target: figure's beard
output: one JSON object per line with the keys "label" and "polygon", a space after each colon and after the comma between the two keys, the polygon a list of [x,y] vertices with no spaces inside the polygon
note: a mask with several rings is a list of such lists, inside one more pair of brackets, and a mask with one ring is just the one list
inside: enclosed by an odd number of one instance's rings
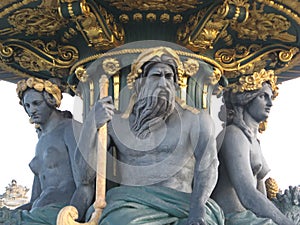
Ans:
{"label": "figure's beard", "polygon": [[146,138],[150,134],[151,130],[153,130],[173,112],[175,105],[175,87],[170,85],[170,87],[162,88],[158,87],[153,90],[147,87],[143,86],[140,91],[133,109],[131,117],[131,121],[130,125],[131,129],[137,137],[142,139]]}

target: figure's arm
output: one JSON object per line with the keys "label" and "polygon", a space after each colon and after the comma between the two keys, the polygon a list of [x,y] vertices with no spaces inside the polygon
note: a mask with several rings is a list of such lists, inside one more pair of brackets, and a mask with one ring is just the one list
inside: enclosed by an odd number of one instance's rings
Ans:
{"label": "figure's arm", "polygon": [[240,201],[245,208],[252,211],[258,216],[272,219],[275,223],[279,224],[292,225],[293,223],[283,215],[280,211],[272,202],[267,199],[268,198],[257,189],[257,181],[252,172],[250,161],[250,151],[251,145],[247,137],[243,134],[241,130],[234,126],[229,126],[231,127],[227,127],[226,133],[223,142],[222,149],[221,149],[224,160],[225,166],[227,170],[229,178],[237,194]]}
{"label": "figure's arm", "polygon": [[82,124],[74,120],[73,120],[65,130],[64,137],[65,142],[67,147],[71,164],[74,182],[76,184],[76,188],[73,194],[69,204],[75,207],[78,211],[79,216],[78,217],[78,221],[82,221],[87,210],[93,202],[94,199],[95,171],[85,160],[82,156],[80,151],[77,147],[77,142],[78,138],[76,138],[80,133]]}
{"label": "figure's arm", "polygon": [[266,175],[270,172],[270,169],[263,155],[261,155],[262,159],[262,167],[261,171],[257,174],[258,183],[257,181],[257,190],[258,190],[262,193],[267,196],[267,192],[265,183],[265,179]]}
{"label": "figure's arm", "polygon": [[266,187],[263,179],[261,179],[257,181],[257,190],[261,192],[262,194],[266,196],[267,195],[266,191]]}
{"label": "figure's arm", "polygon": [[[111,120],[114,113],[114,108],[111,97],[106,97],[96,102],[94,106],[91,110],[87,116],[79,133],[77,140],[77,146],[75,152],[75,162],[78,168],[78,175],[80,179],[88,183],[95,180],[96,175],[97,155],[98,129],[106,123]],[[110,144],[108,139],[108,145]]]}
{"label": "figure's arm", "polygon": [[41,194],[41,188],[39,178],[37,175],[34,175],[34,179],[32,187],[31,198],[29,203],[22,205],[16,209],[31,210],[33,204],[35,200],[37,200]]}
{"label": "figure's arm", "polygon": [[106,98],[97,102],[87,117],[80,132],[78,143],[75,147],[75,152],[73,156],[74,160],[74,166],[73,172],[76,185],[76,189],[71,200],[71,205],[73,205],[78,209],[79,215],[79,220],[82,219],[87,209],[92,203],[94,199],[95,191],[95,184],[97,160],[97,132],[99,128],[112,118],[114,108],[111,104],[111,98]]}
{"label": "figure's arm", "polygon": [[194,154],[196,162],[195,163],[194,174],[193,187],[190,206],[190,211],[188,224],[197,224],[202,225],[206,224],[204,219],[206,213],[205,209],[205,205],[211,194],[216,184],[217,180],[217,166],[218,168],[217,152],[214,134],[214,124],[210,116],[206,112],[199,115],[199,124],[200,130],[197,130],[193,125],[191,133],[191,141],[194,142],[193,145],[196,146]]}

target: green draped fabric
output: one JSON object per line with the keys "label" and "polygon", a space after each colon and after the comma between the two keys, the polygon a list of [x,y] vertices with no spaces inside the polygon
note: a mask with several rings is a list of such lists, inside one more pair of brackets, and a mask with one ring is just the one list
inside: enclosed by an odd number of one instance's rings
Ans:
{"label": "green draped fabric", "polygon": [[16,209],[17,210],[10,210],[6,208],[0,208],[0,224],[3,225],[56,225],[56,219],[59,212],[65,205],[52,204],[47,206],[36,208],[35,208],[29,211]]}
{"label": "green draped fabric", "polygon": [[248,210],[245,211],[237,213],[233,213],[226,215],[225,214],[226,220],[225,224],[228,225],[277,225],[271,219],[267,218],[261,218],[257,217],[254,213]]}
{"label": "green draped fabric", "polygon": [[[134,225],[138,224],[151,225],[165,225],[169,224],[176,225],[184,225],[186,224],[189,211],[190,194],[181,192],[168,188],[151,186],[145,187],[133,187],[121,186],[109,190],[106,197],[107,205],[102,214],[99,225],[128,225],[126,224]],[[224,216],[220,207],[211,199],[206,203],[206,221],[208,225],[224,225]]]}

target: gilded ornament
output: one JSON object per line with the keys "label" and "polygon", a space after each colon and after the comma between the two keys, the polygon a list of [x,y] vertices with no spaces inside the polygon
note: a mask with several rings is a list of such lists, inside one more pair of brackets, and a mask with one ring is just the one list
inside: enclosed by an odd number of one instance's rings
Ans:
{"label": "gilded ornament", "polygon": [[259,128],[258,129],[259,133],[263,133],[267,128],[267,121],[266,120],[259,123]]}
{"label": "gilded ornament", "polygon": [[146,20],[150,22],[152,22],[156,21],[156,14],[152,13],[148,13],[146,16]]}
{"label": "gilded ornament", "polygon": [[202,51],[202,52],[208,49],[213,49],[213,46],[216,40],[220,34],[220,32],[223,28],[225,25],[223,21],[217,22],[210,21],[206,23],[205,28],[203,28],[199,35],[194,38],[189,37],[188,45],[190,48],[196,51]]}
{"label": "gilded ornament", "polygon": [[166,13],[163,13],[160,17],[160,21],[164,23],[169,21],[170,19],[170,15]]}
{"label": "gilded ornament", "polygon": [[281,51],[279,54],[279,59],[283,62],[290,62],[295,55],[299,52],[299,49],[295,47],[292,48],[288,51]]}
{"label": "gilded ornament", "polygon": [[68,3],[77,2],[79,0],[60,0],[61,3]]}
{"label": "gilded ornament", "polygon": [[107,58],[105,59],[104,59],[102,64],[103,70],[104,70],[106,74],[110,75],[114,75],[121,69],[120,66],[119,61],[117,59],[113,58]]}
{"label": "gilded ornament", "polygon": [[[205,10],[201,10],[195,15],[191,15],[189,19],[186,24],[180,27],[177,32],[177,40],[181,42],[185,42],[189,37],[190,33],[196,28],[200,21],[204,16],[205,14]],[[180,15],[177,16],[181,16],[181,20],[182,18],[182,16]]]}
{"label": "gilded ornament", "polygon": [[183,78],[184,70],[183,65],[180,59],[178,54],[173,50],[171,48],[165,47],[159,47],[155,48],[145,49],[132,64],[131,67],[131,72],[128,74],[127,79],[127,84],[129,89],[132,89],[134,85],[135,81],[140,75],[142,72],[141,68],[145,62],[150,61],[153,57],[157,56],[160,57],[164,54],[172,56],[177,66],[178,79],[178,83],[180,86],[183,85]]}
{"label": "gilded ornament", "polygon": [[[299,18],[300,10],[300,2],[298,1],[277,0],[275,2],[272,0],[259,0],[261,3],[269,6],[277,10],[286,14],[290,17],[294,19],[299,25],[300,23],[300,16]],[[290,10],[293,9],[293,11]],[[282,5],[283,4],[285,5]],[[287,6],[289,7],[286,7]]]}
{"label": "gilded ornament", "polygon": [[30,43],[25,42],[13,39],[8,39],[7,42],[0,44],[0,56],[5,60],[12,60],[20,65],[19,66],[27,70],[32,71],[38,72],[43,71],[51,71],[54,75],[59,77],[66,76],[68,71],[67,71],[71,66],[78,58],[78,51],[75,47],[71,46],[64,45],[64,46],[57,45],[55,41],[53,41],[46,43],[40,40],[35,40]]}
{"label": "gilded ornament", "polygon": [[133,20],[138,22],[142,21],[143,17],[144,16],[140,13],[137,13],[133,14]]}
{"label": "gilded ornament", "polygon": [[277,183],[275,179],[271,178],[267,178],[269,179],[266,179],[265,184],[266,185],[267,197],[270,199],[276,198],[277,193],[279,193],[279,188]]}
{"label": "gilded ornament", "polygon": [[211,84],[214,85],[218,83],[221,78],[222,74],[222,71],[219,69],[215,67],[214,66],[213,76],[211,78]]}
{"label": "gilded ornament", "polygon": [[4,57],[4,58],[8,58],[12,56],[13,54],[13,49],[11,47],[3,45],[4,44],[0,43],[0,54],[1,58]]}
{"label": "gilded ornament", "polygon": [[265,82],[269,82],[271,86],[273,93],[273,98],[275,98],[278,94],[278,88],[276,84],[277,80],[277,76],[274,75],[274,71],[272,70],[267,70],[263,69],[259,72],[255,72],[251,75],[249,75],[241,76],[237,82],[229,85],[228,88],[232,89],[233,94],[234,93],[238,92],[251,91],[256,90],[262,88],[263,83]]}
{"label": "gilded ornament", "polygon": [[249,39],[253,41],[257,40],[261,40],[265,41],[268,39],[273,39],[285,42],[296,42],[296,36],[288,33],[288,31],[291,26],[291,22],[287,18],[282,15],[277,14],[273,13],[264,13],[263,14],[264,10],[262,5],[260,9],[257,9],[257,5],[254,1],[252,8],[249,12],[249,18],[242,23],[235,22],[231,24],[231,28],[238,33],[238,38],[245,39]]}
{"label": "gilded ornament", "polygon": [[[204,9],[200,11],[195,15],[190,16],[190,17],[186,24],[180,28],[177,32],[177,40],[190,49],[197,52],[204,52],[208,49],[213,49],[214,43],[218,40],[219,36],[225,36],[222,33],[225,27],[228,26],[228,21],[224,19],[222,14],[218,10],[216,7],[210,14],[211,15],[206,15],[208,9]],[[204,16],[207,18],[204,24],[202,20]]]}
{"label": "gilded ornament", "polygon": [[49,81],[50,80],[45,80],[33,77],[31,77],[26,80],[21,80],[17,83],[17,87],[16,91],[20,100],[22,100],[24,92],[29,88],[34,89],[39,92],[45,91],[52,95],[55,98],[56,102],[56,107],[59,107],[61,103],[62,96],[61,91],[57,84],[55,84]]}
{"label": "gilded ornament", "polygon": [[[220,64],[214,60],[206,56],[200,55],[201,54],[196,54],[189,52],[178,50],[173,50],[176,54],[180,56],[189,57],[202,60],[216,67],[223,73],[224,70]],[[131,49],[125,49],[117,51],[106,52],[105,55],[106,57],[111,56],[131,54],[136,54],[141,53],[147,49],[145,48],[135,48]],[[79,66],[84,64],[95,60],[104,55],[104,53],[99,53],[86,58],[82,60],[77,62],[72,66],[70,70],[70,74],[72,74],[75,69]],[[184,70],[180,70],[183,75]]]}
{"label": "gilded ornament", "polygon": [[197,6],[203,4],[197,0],[171,0],[167,1],[155,0],[105,0],[111,3],[110,4],[110,5],[115,7],[120,10],[125,11],[131,11],[135,10],[142,11],[148,11],[153,10],[151,11],[157,10],[175,12],[183,12],[190,9],[195,9]]}
{"label": "gilded ornament", "polygon": [[[277,64],[282,65],[283,62],[287,67],[294,57],[299,52],[298,48],[281,45],[276,45],[276,44],[263,47],[260,45],[254,44],[249,45],[251,46],[245,46],[237,45],[235,49],[221,49],[216,52],[214,57],[216,61],[220,62],[220,63],[226,72],[226,78],[232,78],[240,76],[242,74],[250,74],[259,71],[267,66],[271,69],[272,68],[276,68]],[[269,59],[273,59],[272,61]]]}
{"label": "gilded ornament", "polygon": [[184,70],[186,75],[191,76],[193,76],[198,72],[199,68],[199,62],[197,60],[190,58],[186,60],[183,64]]}
{"label": "gilded ornament", "polygon": [[178,24],[176,23],[181,23],[183,19],[182,15],[178,14],[174,16],[173,19],[173,23]]}
{"label": "gilded ornament", "polygon": [[81,66],[79,67],[77,67],[75,71],[75,74],[79,81],[84,82],[82,83],[86,82],[89,76],[88,75],[85,68]]}
{"label": "gilded ornament", "polygon": [[37,72],[44,71],[48,71],[52,69],[53,68],[53,64],[44,60],[43,60],[35,54],[32,54],[32,52],[27,50],[23,50],[14,56],[14,61],[20,65],[23,68],[27,70]]}
{"label": "gilded ornament", "polygon": [[17,0],[2,0],[0,3],[0,7],[2,8],[6,7],[6,6],[11,4],[17,2]]}
{"label": "gilded ornament", "polygon": [[68,21],[65,20],[59,17],[57,11],[49,8],[37,8],[33,9],[29,8],[24,8],[26,9],[21,9],[13,13],[8,19],[9,24],[13,26],[13,28],[9,28],[14,32],[20,33],[24,31],[26,35],[31,35],[36,34],[40,36],[48,36],[55,35],[55,33],[67,25]]}
{"label": "gilded ornament", "polygon": [[[105,10],[104,8],[100,7],[99,9],[102,16],[100,18],[95,11],[95,9],[91,7],[91,11],[86,15],[82,15],[76,18],[77,24],[78,24],[78,28],[87,42],[88,46],[91,46],[98,50],[103,49],[109,49],[119,45],[123,43],[124,39],[124,32],[123,28],[118,25],[114,20],[114,17]],[[102,21],[102,17],[105,18]]]}
{"label": "gilded ornament", "polygon": [[[246,21],[248,19],[249,15],[249,9],[250,5],[248,0],[225,0],[223,5],[218,9],[218,14],[224,19],[229,19],[233,22],[237,22],[242,23]],[[234,13],[234,14],[229,16],[230,13],[231,15],[233,11]],[[244,11],[243,12],[243,13],[240,12]]]}
{"label": "gilded ornament", "polygon": [[129,16],[126,14],[121,14],[119,17],[120,22],[124,23],[128,23],[129,21]]}
{"label": "gilded ornament", "polygon": [[[25,6],[25,5],[29,4],[33,2],[35,2],[38,0],[25,0],[21,1],[13,0],[1,0],[0,3],[0,8],[5,10],[2,10],[4,11],[0,12],[0,18],[1,18],[20,8]],[[5,7],[9,5],[11,6],[7,7]],[[15,4],[12,4],[13,3]],[[13,5],[10,5],[11,4]]]}

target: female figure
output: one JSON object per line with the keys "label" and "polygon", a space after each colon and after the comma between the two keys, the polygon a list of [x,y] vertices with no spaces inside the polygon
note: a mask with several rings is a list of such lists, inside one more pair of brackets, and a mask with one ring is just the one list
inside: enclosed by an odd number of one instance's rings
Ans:
{"label": "female figure", "polygon": [[[86,180],[84,174],[93,173],[95,171],[86,171],[87,165],[84,169],[79,167],[78,160],[82,166],[85,162],[81,157],[80,152],[76,150],[77,144],[75,136],[76,129],[80,129],[79,124],[73,120],[69,112],[62,112],[56,108],[59,107],[62,97],[61,91],[58,84],[32,77],[27,80],[23,80],[18,83],[17,91],[20,99],[20,104],[23,106],[31,121],[39,126],[38,131],[39,139],[36,148],[35,156],[32,160],[29,165],[34,175],[34,180],[32,188],[32,194],[30,202],[26,205],[21,206],[21,209],[31,210],[54,205],[57,206],[55,216],[62,207],[69,204],[75,206],[78,210],[80,219],[82,219],[87,209],[92,203],[94,195],[94,179]],[[78,161],[75,162],[75,154]],[[47,215],[48,218],[52,218]]]}
{"label": "female figure", "polygon": [[[277,93],[276,80],[273,71],[267,71],[263,70],[259,73],[255,73],[251,76],[245,77],[241,77],[238,82],[229,90],[224,93],[225,102],[228,117],[226,127],[218,137],[218,144],[220,142],[219,158],[220,163],[218,181],[214,191],[212,197],[222,208],[226,217],[226,225],[262,225],[269,224],[289,225],[294,224],[280,212],[271,201],[267,199],[263,177],[270,171],[262,154],[259,141],[257,139],[257,134],[260,124],[267,119],[272,105],[272,100]],[[221,137],[225,138],[220,144]]]}

